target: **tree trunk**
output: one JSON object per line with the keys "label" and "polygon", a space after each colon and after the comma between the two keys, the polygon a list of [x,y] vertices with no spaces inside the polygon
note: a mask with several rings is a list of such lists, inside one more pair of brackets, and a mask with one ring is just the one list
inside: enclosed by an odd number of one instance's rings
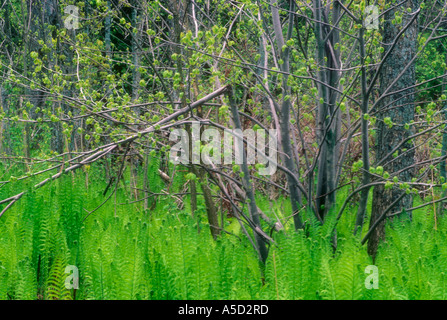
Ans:
{"label": "tree trunk", "polygon": [[[382,98],[378,105],[376,141],[376,165],[382,165],[385,171],[394,172],[404,169],[414,164],[414,151],[409,151],[414,144],[407,142],[398,148],[398,158],[391,155],[392,150],[405,139],[412,134],[411,129],[405,129],[405,124],[409,124],[414,118],[414,88],[406,89],[415,84],[415,64],[410,62],[415,55],[417,48],[417,39],[418,29],[417,18],[399,39],[395,47],[391,47],[402,27],[408,24],[411,18],[405,14],[402,24],[393,24],[392,21],[395,17],[396,8],[386,12],[384,16],[385,20],[383,31],[384,56],[389,50],[393,50],[384,62],[379,77],[380,84],[379,91]],[[373,201],[370,225],[371,227],[380,216],[403,192],[396,186],[387,190],[381,185],[375,187],[373,193]],[[385,235],[385,219],[373,231],[368,242],[368,253],[375,258],[379,242]],[[412,204],[412,195],[407,195],[397,202],[392,211],[396,212],[406,208],[410,208]],[[413,13],[418,7],[418,0],[411,0],[400,5],[398,10],[406,10],[410,8]],[[410,181],[413,175],[412,169],[403,171],[398,176],[400,181]],[[384,121],[388,116],[395,125],[390,128]],[[396,5],[399,1],[393,1],[391,5]],[[407,212],[408,216],[411,220],[411,213]],[[403,90],[393,94],[388,93]],[[403,72],[403,74],[399,79],[399,74]]]}
{"label": "tree trunk", "polygon": [[318,86],[319,97],[317,117],[317,139],[321,150],[319,155],[316,191],[316,209],[322,221],[325,216],[335,203],[336,173],[336,167],[339,155],[338,140],[338,136],[340,131],[341,113],[335,108],[340,94],[335,90],[329,88],[328,85],[332,88],[337,88],[339,85],[340,71],[340,50],[334,46],[340,41],[340,33],[338,30],[338,24],[330,28],[329,20],[333,21],[334,25],[338,21],[340,14],[340,6],[338,2],[334,2],[334,4],[331,17],[327,17],[321,0],[314,0],[314,17],[315,21],[314,30],[317,45],[316,58],[319,67],[317,75],[319,81]]}
{"label": "tree trunk", "polygon": [[[445,158],[447,154],[447,125],[443,127],[442,136],[442,140],[441,157],[445,157],[444,158],[439,164],[440,170],[440,175],[442,179],[442,183],[447,183],[447,163]],[[447,121],[447,103],[445,100],[442,112],[443,118],[446,123]],[[444,213],[445,207],[445,203],[444,201],[439,204],[438,209],[438,214],[440,215]],[[442,92],[447,94],[447,85],[445,77],[443,80]],[[447,196],[446,190],[443,190],[442,192],[441,199]],[[447,54],[445,58],[447,64]]]}
{"label": "tree trunk", "polygon": [[[280,141],[284,154],[283,159],[285,167],[291,172],[287,176],[287,181],[289,189],[295,229],[300,229],[304,227],[301,218],[297,213],[299,210],[301,202],[300,193],[295,180],[291,174],[297,175],[298,171],[296,167],[294,154],[291,143],[290,130],[290,115],[291,103],[290,101],[291,89],[288,83],[288,74],[290,70],[289,64],[290,56],[289,48],[287,47],[283,50],[285,42],[282,32],[278,9],[276,8],[277,4],[276,0],[272,0],[272,15],[273,25],[275,32],[277,49],[283,62],[280,66],[282,72],[284,72],[283,79],[283,98],[280,115]],[[287,41],[292,37],[293,23],[294,1],[290,1],[290,7],[289,24],[287,36]]]}
{"label": "tree trunk", "polygon": [[[361,28],[359,32],[359,46],[361,65],[361,76],[362,98],[361,122],[362,130],[362,152],[363,170],[362,185],[368,185],[370,181],[370,175],[369,171],[370,167],[369,150],[369,144],[368,121],[364,116],[368,113],[368,104],[367,83],[365,63],[365,55],[364,28]],[[368,199],[370,188],[366,188],[362,190],[356,221],[354,234],[361,233],[366,213]]]}
{"label": "tree trunk", "polygon": [[[243,148],[242,157],[242,162],[241,167],[243,175],[242,180],[244,188],[246,193],[247,199],[249,201],[248,206],[250,217],[255,227],[253,228],[256,245],[258,252],[260,260],[264,265],[268,256],[268,251],[265,239],[257,232],[255,228],[257,228],[262,231],[258,210],[255,199],[253,187],[250,177],[249,169],[248,168],[246,151],[249,147]],[[231,111],[235,127],[240,132],[242,132],[242,128],[239,116],[237,105],[232,92],[230,92],[226,95],[228,95],[231,108]]]}

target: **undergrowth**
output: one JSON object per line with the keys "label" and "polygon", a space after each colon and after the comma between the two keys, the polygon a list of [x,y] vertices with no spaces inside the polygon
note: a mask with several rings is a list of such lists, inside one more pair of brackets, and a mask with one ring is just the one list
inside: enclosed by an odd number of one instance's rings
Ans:
{"label": "undergrowth", "polygon": [[[379,289],[366,289],[365,282],[369,274],[364,272],[366,267],[373,264],[359,238],[352,235],[356,206],[347,209],[338,225],[335,251],[331,218],[323,227],[305,212],[306,228],[296,233],[286,224],[285,230],[272,234],[276,243],[270,244],[268,261],[263,269],[259,264],[255,252],[235,221],[228,217],[227,230],[216,242],[212,240],[204,211],[192,216],[186,204],[183,210],[178,210],[173,200],[168,198],[158,201],[151,211],[143,211],[141,202],[129,203],[128,175],[123,178],[124,185],[119,188],[117,194],[96,211],[88,214],[103,202],[106,183],[99,172],[90,176],[87,184],[85,173],[68,175],[36,191],[31,190],[0,219],[0,299],[446,299],[447,235],[447,220],[443,217],[435,217],[431,207],[414,211],[412,222],[396,220],[387,227],[387,237],[381,246],[375,263],[379,272]],[[289,208],[280,201],[273,206],[260,196],[258,204],[272,219],[286,219]],[[69,274],[64,271],[69,264],[79,269],[79,290],[67,289],[64,282]],[[12,183],[0,188],[0,199],[23,189],[23,184]],[[159,191],[163,182],[154,176],[153,190]]]}

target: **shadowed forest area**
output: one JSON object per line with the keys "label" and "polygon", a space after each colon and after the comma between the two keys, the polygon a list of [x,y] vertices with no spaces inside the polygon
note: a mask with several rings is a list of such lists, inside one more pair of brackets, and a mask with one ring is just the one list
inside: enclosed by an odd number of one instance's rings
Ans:
{"label": "shadowed forest area", "polygon": [[447,237],[447,2],[435,0],[141,0],[0,0],[0,300],[295,300],[446,299]]}

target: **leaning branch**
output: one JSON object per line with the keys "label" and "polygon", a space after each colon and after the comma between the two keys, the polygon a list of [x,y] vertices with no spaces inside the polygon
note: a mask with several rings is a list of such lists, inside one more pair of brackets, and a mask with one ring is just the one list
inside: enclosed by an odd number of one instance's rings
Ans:
{"label": "leaning branch", "polygon": [[[227,92],[230,88],[230,86],[225,86],[215,91],[184,108],[181,109],[170,115],[144,130],[139,132],[138,133],[120,141],[104,145],[94,150],[98,150],[91,155],[80,162],[69,167],[40,182],[33,187],[37,189],[42,187],[51,181],[59,178],[63,175],[76,170],[85,165],[95,162],[109,153],[120,145],[132,142],[146,134],[159,130],[159,127],[172,121],[213,99]],[[0,201],[0,204],[9,203],[0,213],[0,217],[16,202],[26,193],[26,190],[16,195]]]}

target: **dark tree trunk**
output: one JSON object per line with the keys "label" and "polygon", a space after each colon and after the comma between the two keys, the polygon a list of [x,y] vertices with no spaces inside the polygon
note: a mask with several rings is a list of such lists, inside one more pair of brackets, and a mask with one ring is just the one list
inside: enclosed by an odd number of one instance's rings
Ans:
{"label": "dark tree trunk", "polygon": [[321,220],[323,221],[325,216],[335,203],[336,175],[336,168],[339,156],[339,149],[338,138],[340,131],[341,113],[336,109],[339,96],[338,91],[331,89],[339,87],[340,70],[340,51],[335,45],[340,41],[340,31],[337,29],[338,25],[332,29],[329,27],[329,23],[337,24],[340,14],[340,6],[338,2],[334,2],[331,16],[325,11],[321,0],[314,0],[314,17],[315,21],[314,30],[317,45],[316,56],[317,62],[320,67],[317,74],[319,82],[318,87],[320,102],[318,103],[317,136],[321,150],[318,161],[318,168],[316,190],[316,209]]}
{"label": "dark tree trunk", "polygon": [[[381,95],[388,94],[378,103],[377,127],[375,152],[376,150],[376,165],[382,165],[385,171],[394,172],[404,169],[414,164],[414,153],[411,149],[414,144],[407,142],[398,148],[398,158],[390,154],[401,142],[412,134],[411,129],[405,129],[405,124],[409,124],[414,118],[414,89],[405,89],[415,85],[415,64],[410,62],[415,55],[417,48],[417,37],[418,31],[417,19],[414,19],[412,24],[399,39],[395,47],[391,49],[392,45],[402,28],[410,22],[412,16],[405,14],[402,24],[392,24],[396,10],[406,11],[410,7],[414,13],[418,8],[418,0],[410,0],[395,9],[386,12],[384,16],[385,20],[383,30],[384,56],[389,50],[393,50],[384,63],[379,76],[380,85],[379,90]],[[374,187],[370,227],[392,203],[401,196],[403,191],[396,186],[390,189],[386,189],[383,185]],[[369,239],[368,246],[369,254],[375,257],[379,242],[385,235],[385,220],[375,228]],[[394,206],[390,213],[399,211],[405,208],[410,208],[412,204],[412,199],[411,195],[406,195]],[[400,181],[409,181],[413,176],[411,170],[404,170],[398,176]],[[394,124],[391,128],[383,122],[386,117],[390,117]],[[393,1],[391,5],[396,5],[399,1]],[[407,212],[408,216],[411,220],[411,213]],[[403,74],[399,79],[399,75],[405,70]],[[400,91],[394,94],[389,93]]]}
{"label": "dark tree trunk", "polygon": [[[279,119],[280,125],[280,143],[284,152],[283,159],[285,167],[291,172],[287,174],[287,181],[289,189],[291,205],[293,213],[294,224],[296,230],[303,228],[303,223],[300,216],[298,214],[301,203],[301,198],[299,189],[296,181],[292,174],[298,176],[298,170],[296,165],[299,161],[295,161],[293,150],[291,142],[290,115],[292,105],[291,104],[290,98],[283,98]],[[281,69],[285,74],[283,78],[283,96],[290,96],[291,92],[291,89],[287,81],[290,70],[289,59],[290,61],[290,49],[288,48],[282,49],[285,43],[286,43],[283,36],[279,13],[274,0],[272,0],[272,16],[276,39],[277,49],[283,62],[280,66]],[[290,10],[287,35],[287,40],[291,39],[294,19],[291,13],[294,12],[294,1],[290,1],[289,6]]]}

